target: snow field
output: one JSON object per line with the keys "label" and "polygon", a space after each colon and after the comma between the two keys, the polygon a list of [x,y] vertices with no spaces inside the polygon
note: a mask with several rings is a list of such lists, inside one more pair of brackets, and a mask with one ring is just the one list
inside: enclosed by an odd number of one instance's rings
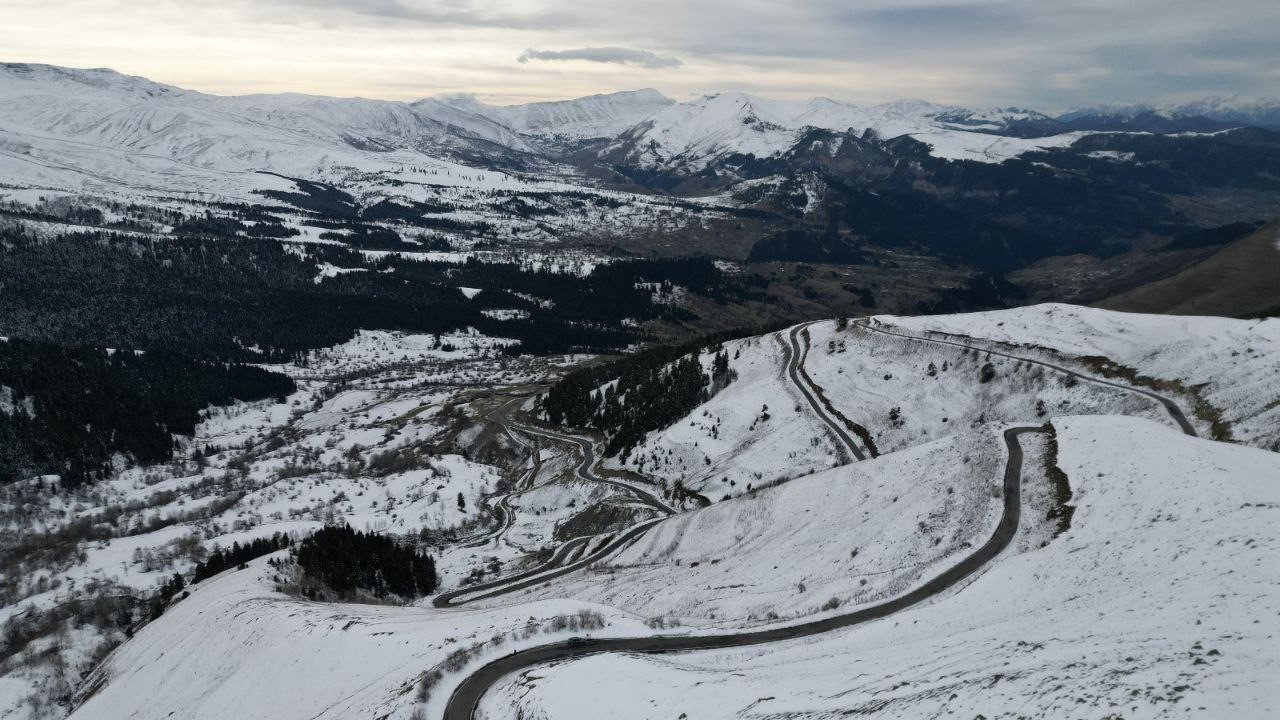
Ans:
{"label": "snow field", "polygon": [[889,718],[1031,716],[1045,718],[1113,717],[1138,718],[1207,717],[1267,718],[1276,715],[1278,663],[1274,636],[1280,629],[1280,595],[1274,582],[1280,538],[1280,456],[1251,448],[1190,438],[1144,419],[1094,416],[1056,419],[1060,466],[1069,476],[1077,510],[1069,531],[1042,548],[1006,551],[970,584],[941,599],[873,623],[801,641],[734,650],[662,656],[595,656],[535,669],[510,678],[483,699],[484,717],[591,718],[696,717],[700,719],[795,716],[830,718],[863,713]]}
{"label": "snow field", "polygon": [[[607,458],[604,466],[629,469],[654,478],[671,488],[677,481],[714,501],[744,493],[748,490],[831,467],[836,457],[836,448],[820,419],[815,416],[785,375],[785,331],[723,344],[738,378],[682,420],[665,429],[651,433],[623,463],[619,458]],[[713,354],[707,353],[701,359],[706,373],[710,371]]]}
{"label": "snow field", "polygon": [[[1154,378],[1181,381],[1189,387],[1203,386],[1200,394],[1215,407],[1222,409],[1237,441],[1280,451],[1280,319],[1253,320],[1137,314],[1050,303],[1008,310],[954,315],[911,317],[880,316],[876,319],[916,333],[930,331],[1050,349],[1069,356],[1102,356]],[[1191,408],[1181,401],[1189,417]]]}
{"label": "snow field", "polygon": [[[551,597],[568,597],[614,606],[644,617],[695,626],[732,627],[787,620],[864,604],[895,595],[984,542],[999,521],[1002,504],[1000,489],[1004,463],[1003,444],[995,428],[984,428],[962,437],[946,438],[873,460],[821,471],[667,519],[621,551],[586,570],[525,591],[487,601],[491,606]],[[1039,478],[1038,465],[1029,469],[1027,478]]]}

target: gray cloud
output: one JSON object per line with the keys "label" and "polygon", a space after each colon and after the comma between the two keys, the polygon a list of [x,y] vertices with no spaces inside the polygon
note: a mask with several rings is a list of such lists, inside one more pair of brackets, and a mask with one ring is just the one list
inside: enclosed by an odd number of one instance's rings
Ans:
{"label": "gray cloud", "polygon": [[[1049,111],[1096,103],[1175,102],[1207,95],[1275,96],[1280,93],[1280,46],[1273,30],[1280,25],[1280,2],[1273,0],[1059,0],[791,0],[787,3],[733,0],[594,0],[537,0],[503,3],[481,0],[157,0],[142,4],[125,0],[1,2],[13,55],[63,64],[107,66],[221,92],[270,89],[402,97],[465,89],[500,100],[548,99],[635,87],[634,67],[647,69],[647,83],[676,98],[731,89],[794,97],[822,95],[866,103],[914,96],[942,102],[1030,106]],[[560,60],[594,61],[596,73],[570,73]],[[511,74],[509,61],[518,54],[528,72]],[[235,52],[229,55],[223,35],[236,38]],[[166,41],[137,43],[140,33]]]}
{"label": "gray cloud", "polygon": [[558,51],[527,49],[516,60],[521,63],[526,63],[531,60],[552,61],[579,60],[602,63],[632,64],[651,69],[658,69],[679,67],[682,63],[678,58],[659,55],[650,51],[620,47],[586,47]]}

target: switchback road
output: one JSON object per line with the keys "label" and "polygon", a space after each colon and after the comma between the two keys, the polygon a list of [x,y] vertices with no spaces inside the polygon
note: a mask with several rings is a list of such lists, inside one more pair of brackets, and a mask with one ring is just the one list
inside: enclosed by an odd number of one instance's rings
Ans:
{"label": "switchback road", "polygon": [[951,588],[993,559],[1012,542],[1017,530],[1021,511],[1020,487],[1023,453],[1017,438],[1023,434],[1042,431],[1038,426],[1009,428],[1002,434],[1009,453],[1003,480],[1003,512],[996,530],[985,544],[955,565],[909,592],[887,601],[849,612],[799,624],[738,633],[695,636],[665,636],[630,638],[576,638],[518,651],[482,666],[462,681],[450,696],[443,715],[444,720],[472,720],[480,699],[487,690],[505,676],[523,669],[555,661],[608,652],[658,653],[731,648],[798,639],[829,632],[882,618],[925,601]]}
{"label": "switchback road", "polygon": [[831,431],[850,453],[859,460],[865,460],[866,456],[861,447],[839,422],[826,411],[818,397],[819,392],[803,369],[803,364],[807,354],[808,344],[800,339],[800,333],[806,329],[810,323],[793,326],[788,333],[789,348],[786,364],[786,372],[789,379],[799,391],[813,411]]}
{"label": "switchback road", "polygon": [[1096,377],[1045,361],[1018,356],[1004,352],[960,342],[888,330],[865,321],[853,323],[858,327],[874,332],[919,341],[947,345],[989,353],[993,355],[1038,365],[1077,379],[1092,383],[1116,388],[1144,396],[1160,404],[1177,424],[1184,434],[1194,437],[1198,436],[1194,426],[1190,423],[1181,409],[1174,401],[1156,392]]}
{"label": "switchback road", "polygon": [[[578,570],[598,561],[620,549],[634,540],[663,518],[659,518],[641,523],[617,534],[601,538],[591,547],[587,546],[591,538],[576,538],[559,547],[547,562],[525,572],[487,582],[456,589],[436,596],[433,600],[434,607],[454,607],[473,601],[495,597],[531,587]],[[580,457],[575,472],[580,479],[613,486],[630,493],[643,503],[654,508],[665,517],[677,512],[647,490],[634,485],[596,475],[594,447],[590,439],[567,435],[531,426],[509,423],[510,431],[539,436],[576,446]],[[513,514],[505,496],[497,507],[503,513],[497,533],[504,532],[513,521]],[[486,542],[494,535],[488,534],[480,542]],[[504,414],[502,422],[508,422]]]}

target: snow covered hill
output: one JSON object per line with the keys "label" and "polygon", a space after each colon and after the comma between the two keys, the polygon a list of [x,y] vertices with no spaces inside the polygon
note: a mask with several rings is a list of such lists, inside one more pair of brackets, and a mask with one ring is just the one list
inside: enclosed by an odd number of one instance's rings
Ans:
{"label": "snow covered hill", "polygon": [[[1154,173],[1147,189],[1160,196],[1190,186],[1203,218],[1235,220],[1270,211],[1276,185],[1269,172],[1280,141],[1262,130],[1221,137],[1167,135],[1155,140],[1123,128],[1073,128],[1029,109],[972,109],[910,100],[863,107],[825,98],[785,101],[727,92],[677,103],[651,89],[513,106],[493,106],[464,94],[405,102],[283,94],[218,97],[112,72],[14,63],[0,65],[0,203],[28,215],[48,216],[46,201],[86,204],[122,220],[111,205],[159,207],[189,216],[229,210],[224,204],[286,202],[308,219],[332,211],[335,196],[342,211],[321,221],[410,225],[410,244],[450,243],[462,249],[489,242],[535,247],[563,240],[649,252],[656,243],[668,251],[783,260],[862,257],[862,248],[914,246],[926,254],[979,267],[1019,267],[1046,254],[1096,253],[1099,247],[1133,245],[1139,227],[1191,230],[1212,222],[1177,210],[1181,199],[1135,201],[1113,163],[1142,163]],[[1059,203],[1063,192],[1077,193],[1081,179],[1123,205],[1100,220],[1089,203]],[[786,233],[817,219],[835,228],[836,245]],[[295,178],[316,184],[331,197],[298,204]],[[930,157],[990,164],[989,173],[954,172],[949,162],[926,160]],[[305,222],[290,224],[308,242],[331,227],[312,233]],[[1258,190],[1242,208],[1230,188]],[[1035,163],[1007,161],[1040,151]],[[1053,232],[1028,231],[1038,224],[1056,228]],[[365,208],[391,202],[365,218]]]}
{"label": "snow covered hill", "polygon": [[188,190],[218,191],[200,171],[248,172],[265,171],[324,180],[336,166],[383,170],[427,157],[494,165],[554,164],[554,154],[544,143],[616,137],[611,147],[634,146],[642,163],[701,165],[729,153],[750,153],[764,159],[790,148],[802,127],[872,129],[884,136],[910,134],[932,144],[939,156],[998,160],[1035,147],[1071,142],[1071,136],[1029,142],[970,131],[996,131],[1012,116],[911,102],[863,108],[825,99],[791,103],[727,93],[678,104],[653,90],[613,93],[564,101],[508,106],[491,106],[468,96],[441,96],[410,103],[288,94],[224,97],[195,92],[104,69],[79,70],[45,65],[9,63],[0,65],[0,127],[5,131],[3,171],[7,183],[50,181],[33,168],[128,178],[129,173],[101,155],[119,152],[135,158],[115,158],[126,165],[154,164],[150,175],[187,173]]}
{"label": "snow covered hill", "polygon": [[1229,427],[1221,428],[1239,442],[1280,451],[1280,321],[1275,318],[1240,320],[1211,317],[1189,317],[1118,312],[1063,304],[1044,304],[1008,310],[954,315],[877,318],[885,323],[918,332],[939,332],[971,338],[981,338],[1031,349],[1049,348],[1067,356],[1105,358],[1157,380],[1175,382],[1192,389],[1207,405],[1194,406],[1194,399],[1186,403],[1203,415],[1216,407]]}
{"label": "snow covered hill", "polygon": [[0,96],[3,122],[11,132],[32,131],[108,146],[123,147],[205,167],[237,169],[257,163],[260,170],[278,170],[256,145],[279,144],[279,154],[302,139],[330,150],[344,147],[382,152],[407,149],[442,151],[453,145],[492,143],[520,151],[530,150],[510,129],[480,115],[462,113],[438,102],[413,104],[356,98],[333,98],[291,94],[221,97],[173,87],[103,69],[77,70],[44,65],[0,64]]}
{"label": "snow covered hill", "polygon": [[955,717],[1126,718],[1232,717],[1262,720],[1278,713],[1276,683],[1280,668],[1273,638],[1280,629],[1280,593],[1273,581],[1279,565],[1280,454],[1192,438],[1145,420],[1116,417],[1057,418],[1058,464],[1069,479],[1076,509],[1069,531],[1042,547],[1024,545],[1006,551],[982,574],[950,595],[882,620],[806,640],[729,650],[667,655],[599,655],[524,671],[502,682],[482,700],[483,718],[599,718],[603,706],[612,718],[687,717],[705,719],[773,717],[833,718],[867,714],[885,718]]}
{"label": "snow covered hill", "polygon": [[776,157],[795,145],[807,127],[857,133],[870,130],[885,138],[908,135],[930,145],[934,155],[945,158],[997,162],[1037,148],[1066,146],[1081,136],[1071,133],[1031,140],[995,134],[1017,117],[1030,117],[1023,111],[972,111],[918,101],[904,101],[866,107],[820,98],[799,102],[771,100],[740,93],[721,93],[669,106],[622,135],[601,151],[602,156],[623,159],[638,166],[682,171],[691,174],[731,155],[753,155],[758,158]]}
{"label": "snow covered hill", "polygon": [[579,611],[606,612],[604,633],[637,634],[648,630],[643,624],[607,608],[571,601],[537,603],[504,610],[441,612],[415,607],[312,603],[273,591],[272,569],[263,558],[252,561],[248,569],[226,573],[194,588],[191,594],[110,657],[88,683],[85,700],[71,717],[84,720],[188,718],[192,720],[260,719],[265,720],[340,720],[379,717],[413,702],[416,682],[431,668],[442,664],[455,650],[477,647],[492,654],[568,636],[567,629],[555,630],[556,620],[574,617]]}
{"label": "snow covered hill", "polygon": [[[519,593],[492,599],[485,604],[495,606],[546,598],[567,597],[604,604],[665,623],[686,626],[730,628],[792,619],[864,604],[896,594],[953,563],[993,532],[1002,508],[999,489],[1005,457],[997,428],[987,426],[958,437],[950,437],[866,462],[822,470],[669,519],[614,556],[585,571]],[[1038,518],[1048,514],[1048,483],[1037,454],[1028,464],[1027,480]]]}
{"label": "snow covered hill", "polygon": [[972,111],[911,101],[863,108],[821,98],[797,104],[737,94],[720,94],[678,104],[650,89],[507,107],[488,105],[468,96],[440,96],[411,103],[287,94],[224,97],[187,90],[103,69],[74,69],[34,64],[0,64],[0,175],[8,186],[103,190],[121,181],[136,188],[240,197],[250,190],[275,187],[255,173],[267,172],[330,182],[349,176],[342,169],[384,174],[433,160],[533,170],[544,177],[569,177],[574,173],[559,164],[557,146],[594,138],[614,138],[602,155],[622,154],[642,165],[695,169],[733,152],[772,158],[790,147],[804,128],[871,129],[887,137],[909,134],[929,143],[940,157],[998,161],[1033,148],[1069,144],[1077,136],[1065,135],[1032,141],[989,134],[1026,115],[1025,111]]}
{"label": "snow covered hill", "polygon": [[[546,139],[514,129],[485,109],[432,99],[411,103],[289,94],[224,97],[185,90],[106,70],[75,70],[42,65],[0,64],[0,201],[40,213],[51,199],[100,205],[109,215],[111,202],[162,208],[200,217],[218,203],[266,204],[264,193],[298,193],[294,179],[324,183],[350,195],[358,207],[387,201],[429,217],[417,223],[433,231],[407,230],[411,243],[428,234],[449,238],[464,249],[482,238],[542,244],[591,229],[596,234],[623,234],[653,225],[653,217],[662,212],[676,228],[717,216],[715,203],[697,207],[671,199],[595,187],[583,181],[578,171],[545,152]],[[627,113],[657,100],[642,92],[636,102],[606,98],[566,104],[559,112],[581,114],[581,129],[629,121]],[[321,232],[301,218],[289,218],[301,241],[314,241]],[[559,119],[533,107],[528,123],[558,123]]]}
{"label": "snow covered hill", "polygon": [[[500,682],[482,701],[483,717],[623,717],[889,716],[1182,717],[1268,717],[1276,711],[1273,680],[1280,664],[1269,637],[1280,631],[1276,552],[1280,547],[1280,454],[1211,439],[1213,415],[1192,418],[1201,438],[1186,436],[1164,406],[1139,393],[1060,372],[1045,362],[1139,389],[1157,387],[1182,405],[1201,400],[1231,422],[1238,441],[1267,446],[1278,378],[1269,321],[1169,318],[1051,305],[966,315],[817,322],[723,345],[736,378],[679,422],[646,438],[626,459],[606,462],[703,493],[712,503],[667,519],[591,567],[460,608],[366,606],[307,602],[282,594],[263,560],[203,583],[109,656],[85,686],[74,718],[385,718],[437,717],[452,686],[497,654],[588,632],[565,624],[581,611],[600,614],[594,635],[620,636],[735,631],[834,615],[899,595],[948,568],[990,537],[1002,508],[1003,427],[1049,423],[1053,429],[1023,435],[1022,516],[1014,543],[975,576],[925,604],[845,631],[730,651],[631,656],[602,655],[540,667]],[[252,458],[246,495],[218,516],[217,541],[315,526],[326,512],[372,527],[411,531],[417,523],[461,532],[436,550],[445,590],[529,568],[568,521],[616,492],[572,475],[577,461],[565,446],[485,425],[479,418],[535,404],[526,396],[417,389],[402,373],[404,359],[427,354],[417,379],[466,378],[503,378],[525,385],[533,368],[500,357],[485,337],[448,353],[422,338],[367,333],[292,370],[307,389],[291,402],[212,416],[194,446],[268,442],[264,427],[288,423],[287,445]],[[342,467],[343,457],[448,440],[481,451],[487,432],[504,451],[468,461],[456,455],[432,459],[429,468],[372,477]],[[97,546],[58,573],[80,581],[190,531],[182,523]],[[189,508],[202,498],[181,496],[196,480],[226,471],[229,454],[216,453],[190,477],[123,476],[107,489],[123,494],[173,490],[164,502]],[[818,406],[864,427],[882,454],[853,463]],[[367,365],[382,369],[362,382],[325,393],[324,380]],[[515,517],[490,528],[469,509],[497,501]],[[508,456],[524,462],[503,475],[481,464]],[[129,565],[129,584],[145,586],[157,573]],[[421,678],[445,668],[425,696],[415,692]],[[464,412],[443,406],[465,395],[480,402]],[[13,673],[2,680],[15,688],[33,680]],[[55,602],[53,591],[31,601]]]}
{"label": "snow covered hill", "polygon": [[1080,108],[1064,114],[1059,119],[1066,122],[1076,121],[1082,118],[1110,119],[1116,122],[1135,119],[1144,116],[1154,116],[1168,121],[1188,123],[1198,120],[1204,120],[1221,123],[1227,126],[1249,125],[1261,127],[1280,128],[1280,98],[1249,98],[1237,97],[1210,97],[1188,102],[1153,105],[1144,104],[1108,105]]}
{"label": "snow covered hill", "polygon": [[675,102],[653,89],[644,89],[588,96],[571,100],[528,103],[522,105],[496,106],[483,103],[470,96],[441,96],[431,100],[503,122],[518,133],[548,140],[571,141],[612,137],[632,127],[664,108]]}
{"label": "snow covered hill", "polygon": [[[1111,378],[1138,390],[1159,387],[1172,395],[1203,436],[1226,432],[1225,419],[1235,440],[1264,448],[1280,448],[1280,370],[1274,350],[1280,322],[1142,315],[1057,304],[1048,304],[1003,311],[912,317],[876,316],[870,329],[859,322],[822,321],[809,324],[799,338],[808,348],[804,364],[808,376],[849,420],[865,428],[882,454],[901,450],[990,422],[1044,421],[1049,416],[1089,414],[1130,415],[1178,426],[1160,404],[1139,393],[1071,378],[1048,367],[980,351],[988,349],[1068,367],[1090,377]],[[787,330],[767,335],[729,342],[724,347],[739,378],[676,423],[648,435],[626,458],[607,458],[608,465],[639,472],[674,486],[677,482],[715,501],[764,485],[804,475],[847,460],[786,373]],[[931,342],[928,330],[950,333],[939,338],[970,344],[978,350]],[[704,367],[710,368],[711,353],[702,355]],[[909,337],[874,331],[876,327]]]}

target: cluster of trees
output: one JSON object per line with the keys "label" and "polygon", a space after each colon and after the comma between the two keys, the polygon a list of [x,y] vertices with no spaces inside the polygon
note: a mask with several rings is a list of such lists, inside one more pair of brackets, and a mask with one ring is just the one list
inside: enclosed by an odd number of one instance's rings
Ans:
{"label": "cluster of trees", "polygon": [[666,427],[687,414],[736,377],[727,352],[720,350],[714,356],[710,375],[703,371],[699,356],[704,347],[716,345],[731,337],[758,333],[759,329],[729,332],[679,345],[654,347],[612,362],[579,369],[567,374],[550,388],[541,405],[552,424],[599,429],[606,437],[605,455],[626,455],[650,432]]}
{"label": "cluster of trees", "polygon": [[662,369],[655,369],[635,383],[623,389],[620,395],[611,384],[601,398],[599,393],[593,394],[593,401],[600,400],[601,407],[592,418],[591,425],[605,432],[608,437],[604,454],[626,456],[633,447],[641,442],[649,431],[666,427],[687,414],[709,397],[710,377],[703,372],[701,364],[696,355],[689,355]]}
{"label": "cluster of trees", "polygon": [[[0,334],[64,345],[146,349],[166,348],[197,357],[256,362],[289,360],[313,348],[344,342],[359,328],[438,333],[473,327],[486,334],[519,340],[519,353],[609,352],[643,340],[623,320],[643,321],[667,316],[684,322],[693,316],[678,307],[655,302],[637,283],[670,281],[723,301],[755,292],[747,281],[727,278],[706,259],[638,260],[605,265],[582,277],[514,264],[471,262],[463,265],[414,261],[392,257],[374,261],[347,247],[311,246],[304,257],[271,238],[178,236],[157,241],[105,231],[67,234],[48,242],[14,229],[0,229]],[[317,279],[317,262],[369,270]],[[495,307],[527,310],[528,318],[498,320],[481,312]],[[270,217],[249,207],[235,214],[261,223]],[[457,290],[460,285],[485,290],[471,301]],[[224,221],[212,217],[192,221],[207,230]]]}
{"label": "cluster of trees", "polygon": [[453,287],[411,283],[378,272],[348,273],[316,283],[316,261],[347,267],[362,266],[363,256],[345,248],[315,247],[310,258],[300,257],[275,240],[228,238],[213,240],[183,237],[154,241],[107,232],[67,234],[48,242],[14,231],[0,230],[0,334],[72,346],[88,345],[132,349],[170,349],[194,356],[258,362],[284,360],[310,349],[349,340],[356,328],[441,332],[480,323],[486,318]]}
{"label": "cluster of trees", "polygon": [[174,446],[173,434],[192,435],[202,410],[211,406],[274,397],[281,399],[295,390],[295,383],[286,376],[243,364],[201,361],[163,350],[139,353],[89,348],[71,348],[13,339],[0,343],[0,483],[37,475],[59,474],[65,487],[75,486],[109,473],[113,456],[121,454],[140,462],[151,463],[169,460]]}
{"label": "cluster of trees", "polygon": [[343,599],[362,591],[379,598],[391,596],[407,599],[428,595],[435,590],[437,583],[434,561],[430,557],[387,536],[372,532],[367,533],[355,531],[345,525],[325,527],[294,545],[293,554],[305,576],[326,586]]}
{"label": "cluster of trees", "polygon": [[190,583],[195,584],[214,576],[229,568],[238,567],[251,560],[291,546],[291,539],[287,534],[276,532],[269,538],[259,538],[243,545],[236,543],[226,550],[219,548],[214,550],[203,562],[197,563]]}

